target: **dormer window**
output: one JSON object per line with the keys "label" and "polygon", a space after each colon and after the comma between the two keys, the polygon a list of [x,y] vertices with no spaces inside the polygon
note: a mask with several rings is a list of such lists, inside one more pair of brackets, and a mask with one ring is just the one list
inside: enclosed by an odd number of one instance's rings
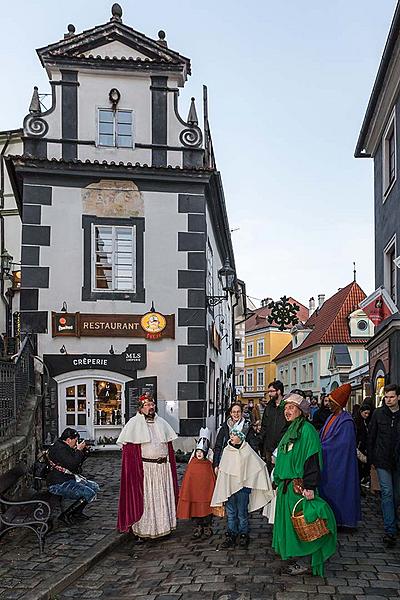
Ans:
{"label": "dormer window", "polygon": [[99,109],[98,114],[98,142],[99,146],[126,148],[133,148],[133,111],[123,110]]}

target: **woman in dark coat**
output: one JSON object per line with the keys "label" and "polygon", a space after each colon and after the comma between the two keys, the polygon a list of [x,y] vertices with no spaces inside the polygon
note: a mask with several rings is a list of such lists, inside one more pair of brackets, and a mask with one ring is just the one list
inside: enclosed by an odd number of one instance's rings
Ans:
{"label": "woman in dark coat", "polygon": [[258,452],[259,441],[257,437],[252,434],[250,422],[245,419],[243,415],[243,406],[239,403],[233,403],[229,409],[229,415],[225,423],[220,428],[218,432],[214,449],[213,466],[216,473],[222,456],[222,453],[230,438],[230,432],[232,428],[238,429],[245,435],[245,439],[254,450]]}
{"label": "woman in dark coat", "polygon": [[368,428],[372,413],[372,403],[366,398],[360,407],[360,409],[354,418],[356,429],[356,434],[357,454],[359,474],[360,483],[370,475],[370,467],[367,462],[367,450]]}

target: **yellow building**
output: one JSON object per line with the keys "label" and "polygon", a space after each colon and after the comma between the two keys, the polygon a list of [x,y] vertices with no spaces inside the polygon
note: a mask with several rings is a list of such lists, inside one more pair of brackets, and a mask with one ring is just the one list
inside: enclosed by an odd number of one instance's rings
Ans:
{"label": "yellow building", "polygon": [[[266,307],[269,301],[265,300],[260,308],[256,309],[252,315],[246,322],[244,357],[244,369],[241,379],[242,399],[246,404],[250,399],[257,403],[266,396],[269,383],[276,379],[276,366],[274,359],[288,344],[292,338],[289,329],[282,331],[273,323],[269,324],[268,317],[271,311]],[[294,302],[300,306],[298,317],[302,323],[308,318],[308,309],[296,300],[289,298],[290,302]]]}

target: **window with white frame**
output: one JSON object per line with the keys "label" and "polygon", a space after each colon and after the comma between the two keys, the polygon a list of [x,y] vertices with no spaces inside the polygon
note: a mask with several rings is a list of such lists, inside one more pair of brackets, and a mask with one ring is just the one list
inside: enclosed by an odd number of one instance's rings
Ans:
{"label": "window with white frame", "polygon": [[100,146],[124,148],[133,148],[133,111],[126,110],[98,109],[98,142]]}
{"label": "window with white frame", "polygon": [[396,145],[396,126],[395,113],[394,110],[385,131],[382,142],[383,178],[383,195],[386,196],[391,189],[397,176],[396,161],[397,150]]}
{"label": "window with white frame", "polygon": [[297,366],[293,366],[292,369],[292,382],[291,380],[292,385],[297,383]]}
{"label": "window with white frame", "polygon": [[261,338],[257,340],[257,355],[260,356],[264,355],[264,340],[265,339]]}
{"label": "window with white frame", "polygon": [[287,367],[284,372],[284,380],[283,382],[286,386],[288,383],[289,374],[289,370]]}
{"label": "window with white frame", "polygon": [[301,382],[306,382],[307,380],[307,366],[306,364],[302,364],[301,369]]}
{"label": "window with white frame", "polygon": [[397,301],[397,268],[394,261],[397,256],[397,252],[396,235],[394,235],[384,249],[384,286],[389,293],[392,299],[396,303]]}
{"label": "window with white frame", "polygon": [[247,358],[252,358],[253,356],[253,343],[251,342],[252,343],[247,343]]}
{"label": "window with white frame", "polygon": [[313,381],[314,377],[314,367],[313,362],[310,362],[308,366],[308,380],[309,382]]}
{"label": "window with white frame", "polygon": [[242,349],[242,342],[241,338],[235,338],[235,353],[241,353]]}
{"label": "window with white frame", "polygon": [[264,374],[264,368],[257,368],[257,388],[260,389],[264,389],[264,381],[265,383]]}
{"label": "window with white frame", "polygon": [[82,292],[82,301],[105,299],[144,302],[143,260],[144,218],[121,219],[117,218],[106,218],[83,215],[82,222],[84,233],[84,278]]}
{"label": "window with white frame", "polygon": [[238,385],[242,387],[244,386],[244,373],[242,370],[239,374],[238,381]]}
{"label": "window with white frame", "polygon": [[135,291],[135,227],[129,227],[112,226],[100,225],[94,225],[93,242],[93,260],[94,264],[93,277],[93,290],[126,291]]}
{"label": "window with white frame", "polygon": [[246,385],[247,389],[252,389],[254,384],[253,375],[253,369],[247,369],[246,372],[246,379],[247,377]]}

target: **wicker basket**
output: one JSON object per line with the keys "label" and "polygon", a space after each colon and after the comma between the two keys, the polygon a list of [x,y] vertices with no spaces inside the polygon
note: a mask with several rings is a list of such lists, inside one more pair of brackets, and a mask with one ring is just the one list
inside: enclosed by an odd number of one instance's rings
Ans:
{"label": "wicker basket", "polygon": [[295,513],[298,505],[305,498],[300,498],[293,507],[291,518],[293,526],[298,537],[301,541],[310,542],[314,541],[329,533],[325,520],[318,518],[312,523],[306,523],[303,512]]}

